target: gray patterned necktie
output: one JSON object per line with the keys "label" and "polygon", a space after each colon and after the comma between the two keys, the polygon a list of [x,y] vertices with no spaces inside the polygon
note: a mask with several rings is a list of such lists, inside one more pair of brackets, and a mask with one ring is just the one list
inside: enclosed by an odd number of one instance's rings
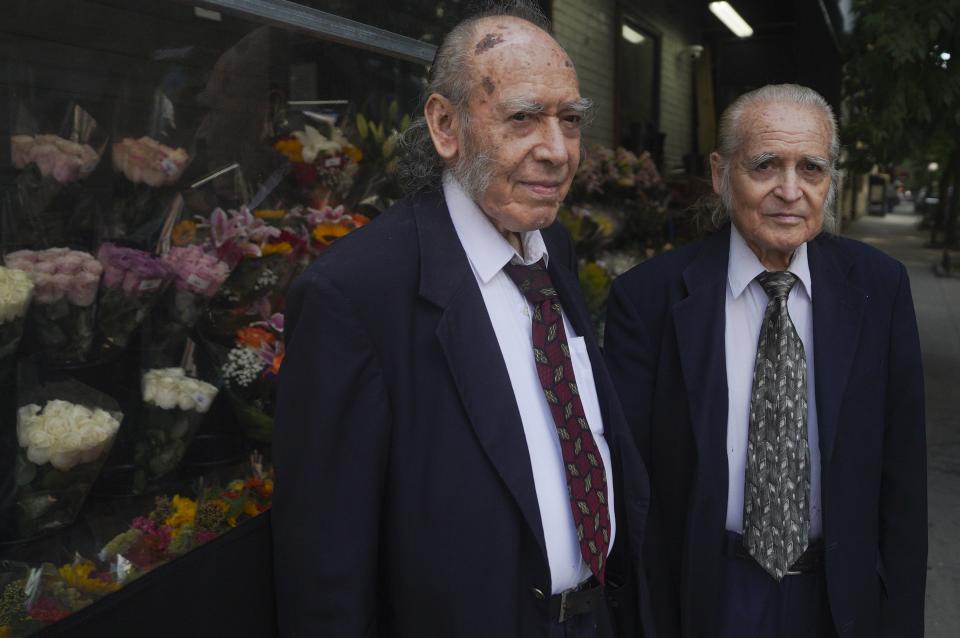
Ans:
{"label": "gray patterned necktie", "polygon": [[759,337],[751,396],[746,472],[744,490],[744,542],[750,555],[779,582],[809,545],[809,530],[810,465],[807,426],[806,358],[803,344],[788,313],[787,296],[798,278],[790,272],[764,272],[756,278],[769,296]]}

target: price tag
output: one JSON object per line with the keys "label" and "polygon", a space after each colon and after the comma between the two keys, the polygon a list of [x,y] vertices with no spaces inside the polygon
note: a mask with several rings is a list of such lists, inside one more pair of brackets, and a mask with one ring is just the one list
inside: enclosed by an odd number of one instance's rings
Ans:
{"label": "price tag", "polygon": [[192,274],[187,277],[187,282],[190,286],[198,289],[205,290],[209,287],[210,283],[209,281],[195,274]]}
{"label": "price tag", "polygon": [[165,174],[169,177],[173,177],[179,171],[179,167],[175,161],[169,157],[165,157],[160,163],[161,168]]}
{"label": "price tag", "polygon": [[149,280],[143,280],[140,282],[139,289],[141,292],[154,290],[160,287],[162,283],[162,279],[151,279]]}
{"label": "price tag", "polygon": [[193,399],[197,407],[197,411],[204,412],[209,407],[210,401],[210,397],[204,393],[198,392],[193,395]]}
{"label": "price tag", "polygon": [[324,167],[326,168],[337,167],[341,166],[342,162],[342,157],[338,156],[329,158],[324,161]]}

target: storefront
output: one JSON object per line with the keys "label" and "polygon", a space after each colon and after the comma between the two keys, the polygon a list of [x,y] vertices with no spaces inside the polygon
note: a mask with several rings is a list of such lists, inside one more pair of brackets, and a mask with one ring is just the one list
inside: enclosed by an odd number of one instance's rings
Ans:
{"label": "storefront", "polygon": [[397,135],[416,105],[437,40],[461,11],[460,2],[292,2],[260,0],[184,3],[167,0],[25,0],[6,3],[0,31],[0,182],[4,268],[0,273],[0,498],[0,635],[270,635],[274,630],[268,513],[272,488],[269,453],[275,377],[283,357],[282,316],[285,290],[293,277],[334,240],[369,222],[401,194],[393,174]]}

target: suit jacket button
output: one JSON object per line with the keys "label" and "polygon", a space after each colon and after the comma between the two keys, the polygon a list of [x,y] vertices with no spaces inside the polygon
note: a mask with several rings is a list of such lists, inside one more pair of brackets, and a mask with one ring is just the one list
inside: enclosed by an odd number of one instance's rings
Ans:
{"label": "suit jacket button", "polygon": [[534,597],[538,600],[545,600],[545,595],[544,593],[541,589],[534,587],[530,589]]}

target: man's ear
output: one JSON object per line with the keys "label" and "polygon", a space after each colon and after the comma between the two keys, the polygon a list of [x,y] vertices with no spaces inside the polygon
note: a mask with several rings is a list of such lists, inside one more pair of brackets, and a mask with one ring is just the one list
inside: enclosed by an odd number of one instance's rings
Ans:
{"label": "man's ear", "polygon": [[720,164],[720,155],[716,152],[712,152],[710,156],[711,172],[713,191],[719,195],[721,191]]}
{"label": "man's ear", "polygon": [[452,103],[444,96],[434,93],[428,99],[424,107],[424,115],[436,150],[440,157],[446,160],[451,160],[457,155],[459,148],[458,125],[459,121]]}

